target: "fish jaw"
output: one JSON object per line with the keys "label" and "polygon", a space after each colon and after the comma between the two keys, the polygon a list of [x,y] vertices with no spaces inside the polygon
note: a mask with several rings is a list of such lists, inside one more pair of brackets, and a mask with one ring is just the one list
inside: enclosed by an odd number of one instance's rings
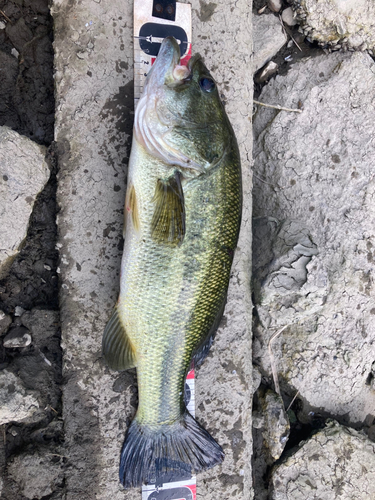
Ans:
{"label": "fish jaw", "polygon": [[163,40],[158,56],[147,77],[143,92],[138,103],[135,113],[134,126],[134,139],[151,155],[159,159],[167,165],[183,169],[186,178],[192,178],[203,173],[209,167],[208,163],[201,164],[194,161],[188,155],[184,154],[169,142],[168,138],[174,127],[181,125],[181,120],[164,105],[165,94],[168,88],[178,87],[188,81],[191,75],[191,67],[180,65],[180,51],[177,41],[172,37],[168,37]]}
{"label": "fish jaw", "polygon": [[173,74],[175,67],[179,65],[180,59],[180,50],[177,41],[172,37],[168,37],[163,40],[156,60],[151,69],[147,77],[144,89],[144,92],[150,93],[166,84],[173,82],[175,78]]}

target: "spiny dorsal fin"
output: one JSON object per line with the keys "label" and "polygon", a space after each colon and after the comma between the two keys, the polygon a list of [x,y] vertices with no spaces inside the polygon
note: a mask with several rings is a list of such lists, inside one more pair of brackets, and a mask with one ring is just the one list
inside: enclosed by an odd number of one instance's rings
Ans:
{"label": "spiny dorsal fin", "polygon": [[136,359],[134,350],[123,326],[118,313],[117,306],[114,310],[112,315],[105,328],[102,343],[102,352],[109,367],[115,370],[124,370],[132,368],[136,366]]}
{"label": "spiny dorsal fin", "polygon": [[158,179],[153,200],[155,204],[155,209],[152,220],[151,225],[152,236],[155,241],[171,246],[177,246],[181,244],[184,238],[185,232],[185,214],[184,197],[179,172],[176,170],[173,176],[166,180]]}

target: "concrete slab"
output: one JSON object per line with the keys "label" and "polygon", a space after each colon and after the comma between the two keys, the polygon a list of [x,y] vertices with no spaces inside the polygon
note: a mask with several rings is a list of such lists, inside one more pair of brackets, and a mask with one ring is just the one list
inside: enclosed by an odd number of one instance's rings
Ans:
{"label": "concrete slab", "polygon": [[254,327],[254,358],[264,373],[271,373],[270,358],[267,346],[272,334],[286,326],[272,346],[282,389],[293,397],[298,390],[306,422],[314,412],[356,425],[375,413],[375,401],[372,383],[375,354],[374,298],[373,261],[375,214],[374,204],[375,186],[372,166],[375,162],[374,139],[374,112],[373,89],[375,85],[375,65],[370,55],[359,53],[348,54],[336,53],[298,61],[285,76],[278,76],[263,89],[260,100],[265,103],[282,105],[292,109],[302,105],[302,114],[282,112],[267,108],[259,109],[254,118],[254,154],[255,160],[254,203],[254,294],[258,320]]}
{"label": "concrete slab", "polygon": [[[122,214],[133,118],[132,23],[132,2],[115,0],[110,3],[84,0],[79,4],[55,0],[52,9],[55,25],[56,103],[56,139],[59,151],[59,177],[58,202],[61,208],[58,219],[59,229],[61,292],[61,313],[65,379],[64,398],[67,468],[66,474],[67,500],[118,499],[132,500],[141,497],[137,490],[123,490],[118,481],[119,454],[126,428],[135,411],[136,395],[134,372],[113,372],[106,367],[101,357],[101,335],[118,295],[120,261],[122,250]],[[210,355],[197,375],[197,417],[222,444],[227,455],[224,464],[198,476],[198,498],[212,499],[220,496],[236,499],[251,498],[251,342],[250,261],[251,239],[251,180],[250,176],[252,95],[251,40],[251,6],[244,0],[223,4],[193,2],[193,48],[202,53],[218,82],[239,143],[243,162],[245,205],[242,233],[236,254],[225,317]]]}

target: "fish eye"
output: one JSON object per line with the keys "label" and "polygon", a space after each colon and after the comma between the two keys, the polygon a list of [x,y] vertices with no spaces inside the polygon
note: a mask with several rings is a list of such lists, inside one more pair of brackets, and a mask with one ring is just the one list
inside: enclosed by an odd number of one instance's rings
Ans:
{"label": "fish eye", "polygon": [[212,92],[215,88],[216,87],[215,82],[210,78],[204,77],[199,80],[199,84],[202,90],[206,92]]}

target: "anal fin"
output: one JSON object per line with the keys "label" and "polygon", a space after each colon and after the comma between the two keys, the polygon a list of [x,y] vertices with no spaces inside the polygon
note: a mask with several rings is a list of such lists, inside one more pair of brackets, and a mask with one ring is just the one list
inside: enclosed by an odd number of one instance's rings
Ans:
{"label": "anal fin", "polygon": [[102,351],[105,359],[109,367],[115,370],[124,370],[132,368],[136,366],[136,358],[134,350],[119,316],[117,306],[114,310],[112,315],[105,328],[102,341]]}
{"label": "anal fin", "polygon": [[155,208],[151,224],[152,232],[152,238],[159,243],[174,247],[180,245],[184,239],[185,231],[185,213],[184,196],[179,172],[176,170],[173,176],[166,180],[158,179],[153,200],[155,204]]}

